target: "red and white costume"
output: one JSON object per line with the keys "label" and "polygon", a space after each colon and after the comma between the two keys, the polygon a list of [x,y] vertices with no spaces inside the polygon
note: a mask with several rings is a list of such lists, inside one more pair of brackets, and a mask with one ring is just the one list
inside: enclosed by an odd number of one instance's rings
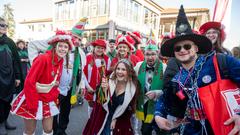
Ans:
{"label": "red and white costume", "polygon": [[[26,78],[26,79],[23,91],[13,100],[12,104],[11,113],[17,115],[26,119],[30,119],[41,120],[44,118],[47,118],[58,114],[59,112],[57,105],[57,101],[59,93],[58,87],[54,86],[48,93],[38,93],[36,88],[36,84],[37,82],[43,84],[50,84],[53,80],[58,71],[57,80],[58,82],[60,78],[62,70],[63,60],[64,59],[58,60],[57,54],[53,54],[52,50],[50,50],[45,53],[40,55],[35,59],[31,68]],[[53,61],[52,59],[53,56]],[[54,60],[54,65],[53,63]]]}
{"label": "red and white costume", "polygon": [[[104,62],[105,70],[104,72],[106,77],[108,71],[110,67],[111,61],[109,57],[105,54],[100,55],[102,56],[97,56],[94,54],[90,54],[86,56],[86,64],[84,68],[84,73],[89,84],[93,90],[96,90],[96,88],[100,83],[101,79],[102,65],[102,59]],[[91,43],[94,47],[97,46],[98,46],[102,47],[106,49],[106,41],[102,39],[99,39]],[[85,99],[88,101],[93,101],[94,94],[92,93],[86,92],[85,95]]]}
{"label": "red and white costume", "polygon": [[[84,68],[84,73],[89,84],[93,90],[96,90],[96,87],[100,84],[101,78],[100,74],[102,66],[101,65],[102,58],[105,62],[105,73],[107,73],[107,69],[109,69],[110,65],[110,60],[108,56],[104,54],[104,55],[100,57],[96,57],[94,54],[90,54],[86,56],[86,66]],[[86,92],[85,95],[85,99],[88,101],[92,101],[93,99],[93,94],[91,93]]]}
{"label": "red and white costume", "polygon": [[[135,49],[134,45],[135,41],[133,40],[131,36],[127,35],[120,35],[122,34],[118,35],[117,39],[116,40],[116,46],[118,47],[119,44],[126,44],[129,48],[130,52],[128,52],[124,58],[129,60],[132,64],[134,67],[138,62],[142,61],[137,56],[132,54],[131,52],[135,51]],[[117,57],[113,58],[112,62],[111,63],[110,69],[114,69],[114,67],[118,62],[120,59],[117,54]]]}

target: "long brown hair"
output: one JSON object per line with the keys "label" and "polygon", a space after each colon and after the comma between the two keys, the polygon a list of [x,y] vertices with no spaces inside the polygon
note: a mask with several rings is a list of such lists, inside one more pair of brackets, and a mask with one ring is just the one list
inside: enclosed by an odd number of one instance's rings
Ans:
{"label": "long brown hair", "polygon": [[221,31],[218,29],[214,29],[217,30],[218,34],[218,37],[216,41],[213,45],[213,50],[214,50],[218,53],[230,53],[227,49],[223,47],[223,40],[221,36]]}
{"label": "long brown hair", "polygon": [[[53,44],[52,47],[51,52],[52,50],[52,64],[54,65],[57,63],[54,62],[54,58],[56,51],[56,46],[57,46],[59,42],[57,42]],[[66,66],[68,70],[69,64],[69,51],[66,56]],[[68,43],[67,40],[66,43]],[[65,41],[60,41],[63,42]],[[68,71],[67,70],[67,72],[68,72]]]}
{"label": "long brown hair", "polygon": [[116,80],[117,76],[116,75],[116,70],[119,64],[122,63],[124,64],[127,70],[128,78],[130,82],[131,80],[134,84],[136,88],[136,91],[134,96],[130,104],[130,105],[134,113],[136,109],[137,97],[139,96],[140,92],[140,84],[137,77],[132,64],[131,63],[131,62],[126,59],[123,59],[119,61],[118,62],[115,67],[114,70],[113,74],[110,79],[115,80]]}

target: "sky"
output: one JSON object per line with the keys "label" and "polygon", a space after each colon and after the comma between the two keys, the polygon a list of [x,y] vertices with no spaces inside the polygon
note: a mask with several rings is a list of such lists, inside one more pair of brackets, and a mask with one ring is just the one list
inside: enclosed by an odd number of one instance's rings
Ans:
{"label": "sky", "polygon": [[12,6],[14,10],[14,16],[17,22],[22,21],[25,19],[32,19],[47,18],[52,16],[52,8],[53,10],[52,4],[53,0],[0,0],[0,15],[4,14],[3,13],[3,5],[7,3],[11,3]]}
{"label": "sky", "polygon": [[181,5],[185,6],[183,7],[186,8],[206,8],[210,9],[210,13],[211,15],[214,8],[215,2],[215,0],[154,0],[159,3],[159,5],[163,7],[164,8],[180,8]]}
{"label": "sky", "polygon": [[[4,14],[3,13],[3,5],[7,3],[11,3],[14,10],[14,13],[16,22],[19,22],[24,20],[24,19],[28,20],[29,19],[47,18],[52,16],[52,8],[53,10],[52,4],[53,0],[0,0],[0,15]],[[212,19],[213,10],[215,5],[215,0],[155,0],[161,7],[166,8],[179,8],[181,4],[183,4],[185,9],[186,8],[209,8],[210,10],[210,15]],[[229,34],[227,35],[227,39],[229,39],[228,43],[232,45],[228,46],[224,46],[230,49],[234,46],[240,45],[240,37],[239,39],[240,27],[237,27],[240,23],[239,6],[240,8],[240,0],[231,0],[233,1],[232,6],[231,27],[229,29]]]}

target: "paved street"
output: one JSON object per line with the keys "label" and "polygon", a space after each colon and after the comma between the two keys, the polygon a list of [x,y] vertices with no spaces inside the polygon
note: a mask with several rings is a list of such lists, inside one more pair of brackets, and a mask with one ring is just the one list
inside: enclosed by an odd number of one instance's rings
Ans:
{"label": "paved street", "polygon": [[[83,105],[79,105],[73,108],[72,108],[70,116],[70,122],[67,129],[67,134],[70,135],[81,135],[83,129],[86,123],[87,119],[87,102],[85,101]],[[9,120],[10,123],[16,125],[17,125],[17,129],[12,131],[8,131],[8,135],[22,135],[24,127],[23,120],[22,118],[15,116],[10,115]],[[34,135],[42,135],[42,130],[41,121],[38,121],[37,129],[36,130],[36,134]]]}

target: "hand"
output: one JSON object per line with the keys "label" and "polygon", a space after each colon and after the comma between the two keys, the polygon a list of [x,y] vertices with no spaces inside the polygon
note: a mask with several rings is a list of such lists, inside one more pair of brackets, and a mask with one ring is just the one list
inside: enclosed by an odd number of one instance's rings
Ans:
{"label": "hand", "polygon": [[20,84],[20,80],[16,79],[18,80],[15,80],[15,85],[17,88]]}
{"label": "hand", "polygon": [[94,93],[95,91],[94,92],[93,88],[89,87],[87,87],[87,91],[90,93]]}
{"label": "hand", "polygon": [[102,78],[101,86],[105,92],[108,88],[108,82],[106,78]]}
{"label": "hand", "polygon": [[145,94],[149,99],[154,100],[156,97],[156,93],[153,91],[149,91]]}
{"label": "hand", "polygon": [[163,96],[163,91],[161,90],[156,90],[152,91],[149,91],[145,94],[148,98],[152,100],[157,100],[162,94]]}
{"label": "hand", "polygon": [[29,62],[29,59],[25,59],[25,62]]}
{"label": "hand", "polygon": [[114,119],[113,119],[111,123],[110,128],[111,130],[115,129],[116,121],[118,120]]}
{"label": "hand", "polygon": [[171,129],[171,125],[170,121],[164,118],[159,116],[155,116],[155,120],[159,128],[166,130],[171,130],[172,128]]}
{"label": "hand", "polygon": [[223,125],[229,125],[234,122],[234,127],[230,132],[228,135],[234,135],[238,133],[239,135],[240,131],[240,116],[239,115],[235,115],[229,119],[223,123],[225,124]]}
{"label": "hand", "polygon": [[56,81],[55,84],[55,86],[59,86],[59,81]]}

